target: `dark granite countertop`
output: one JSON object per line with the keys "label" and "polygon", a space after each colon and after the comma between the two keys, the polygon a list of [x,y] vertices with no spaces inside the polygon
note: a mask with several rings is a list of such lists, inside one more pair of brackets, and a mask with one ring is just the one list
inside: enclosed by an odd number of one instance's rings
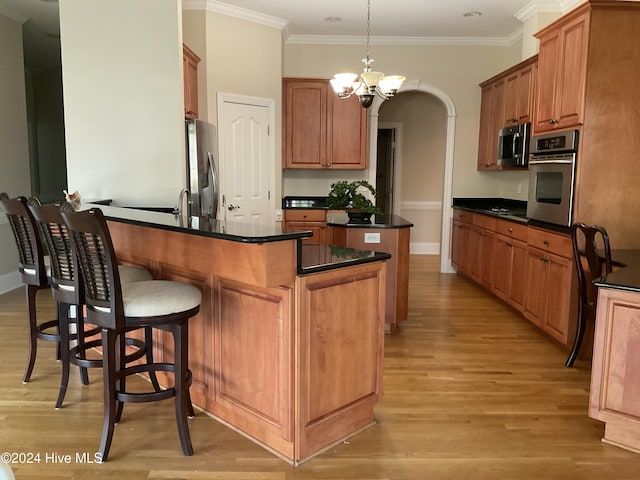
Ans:
{"label": "dark granite countertop", "polygon": [[301,240],[312,236],[312,232],[308,231],[296,232],[284,232],[280,226],[275,225],[253,225],[244,223],[219,221],[208,222],[201,218],[195,218],[189,223],[172,214],[145,208],[139,209],[128,207],[114,207],[102,205],[93,205],[85,203],[84,208],[96,207],[101,209],[108,220],[184,233],[245,243],[265,243],[286,240],[298,240],[297,270],[299,274],[307,274],[371,262],[385,260],[391,257],[388,253],[369,251],[361,251],[350,248],[322,245],[304,244]]}
{"label": "dark granite countertop", "polygon": [[407,228],[414,227],[412,223],[401,217],[396,215],[374,215],[371,220],[371,223],[362,224],[358,223],[349,223],[349,219],[346,213],[340,212],[342,213],[328,214],[326,222],[328,226],[343,226],[357,228],[372,228],[383,229],[387,228],[391,229],[396,228]]}
{"label": "dark granite countertop", "polygon": [[385,260],[391,258],[390,254],[382,252],[357,250],[352,248],[326,245],[322,244],[307,244],[302,242],[298,242],[298,274],[307,274],[377,261]]}
{"label": "dark granite countertop", "polygon": [[452,207],[468,210],[477,213],[481,213],[486,215],[493,216],[507,220],[525,224],[529,223],[526,214],[527,202],[513,199],[493,198],[454,198]]}
{"label": "dark granite countertop", "polygon": [[[179,217],[169,213],[132,208],[115,207],[100,205],[95,206],[101,209],[108,220],[190,234],[210,237],[245,243],[263,243],[311,237],[312,231],[292,232],[285,232],[279,224],[261,225],[219,220],[210,221],[203,217],[198,217],[188,220],[184,217]],[[84,204],[87,208],[92,205]]]}
{"label": "dark granite countertop", "polygon": [[[601,287],[640,292],[640,250],[612,250],[612,258],[614,263],[614,271],[593,282],[596,286]],[[615,266],[623,267],[615,270]]]}

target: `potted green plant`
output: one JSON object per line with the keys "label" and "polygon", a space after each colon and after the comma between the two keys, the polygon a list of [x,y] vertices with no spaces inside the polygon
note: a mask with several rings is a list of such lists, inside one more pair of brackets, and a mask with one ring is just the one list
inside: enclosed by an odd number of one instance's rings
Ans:
{"label": "potted green plant", "polygon": [[365,180],[360,180],[349,182],[343,180],[332,184],[331,185],[327,204],[329,209],[340,210],[346,210],[348,214],[351,223],[369,223],[371,215],[383,213],[381,209],[375,205],[371,198],[375,200],[376,192],[373,186]]}

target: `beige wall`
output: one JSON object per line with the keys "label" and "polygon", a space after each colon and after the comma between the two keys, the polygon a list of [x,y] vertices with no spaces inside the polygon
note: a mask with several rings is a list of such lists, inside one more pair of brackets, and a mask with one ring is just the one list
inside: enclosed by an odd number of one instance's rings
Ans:
{"label": "beige wall", "polygon": [[[20,195],[30,196],[30,184],[25,87],[22,40],[22,25],[0,14],[0,144],[2,148],[0,155],[0,192],[6,192],[11,198]],[[4,213],[0,213],[0,294],[21,284],[17,275],[17,253],[14,239]]]}
{"label": "beige wall", "polygon": [[[520,61],[522,46],[520,42],[510,47],[459,46],[371,46],[371,55],[375,60],[375,66],[386,73],[395,73],[407,76],[408,81],[417,81],[437,87],[450,97],[456,108],[456,126],[454,152],[453,196],[498,196],[523,190],[521,183],[526,181],[526,176],[494,174],[477,172],[476,167],[479,124],[480,90],[478,84]],[[364,53],[362,47],[338,45],[311,45],[285,44],[284,76],[329,78],[338,71],[351,71],[358,72],[362,70],[360,60]],[[300,194],[302,190],[316,194],[326,194],[329,185],[333,179],[341,174],[322,172],[301,173],[286,171],[284,175],[284,192],[289,195]],[[368,172],[353,172],[354,177],[368,177]],[[411,174],[421,175],[420,171]]]}
{"label": "beige wall", "polygon": [[539,42],[533,35],[554,21],[562,15],[560,12],[540,12],[529,17],[523,24],[523,35],[522,60],[524,60],[538,53],[539,47]]}
{"label": "beige wall", "polygon": [[407,92],[399,94],[393,100],[382,104],[379,111],[379,128],[388,125],[395,126],[400,134],[396,141],[396,150],[397,154],[395,170],[397,176],[396,205],[397,211],[401,216],[414,224],[411,234],[412,251],[438,251],[441,232],[442,203],[445,156],[447,115],[446,108],[438,98],[426,93]]}
{"label": "beige wall", "polygon": [[112,198],[118,205],[174,206],[179,192],[184,185],[184,133],[183,112],[181,14],[179,3],[174,0],[59,0],[68,178],[69,189],[79,191],[84,198]]}
{"label": "beige wall", "polygon": [[279,209],[280,203],[277,199],[281,197],[282,131],[282,35],[279,29],[266,26],[211,12],[206,12],[206,88],[208,119],[211,123],[217,124],[217,93],[223,93],[271,99],[275,102],[275,123],[271,129],[275,144],[274,167],[273,176],[276,180],[274,206]]}

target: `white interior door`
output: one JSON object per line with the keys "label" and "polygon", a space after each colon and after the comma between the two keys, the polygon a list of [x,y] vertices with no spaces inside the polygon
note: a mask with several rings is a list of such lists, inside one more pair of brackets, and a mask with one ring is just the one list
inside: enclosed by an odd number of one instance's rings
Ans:
{"label": "white interior door", "polygon": [[273,100],[218,93],[218,124],[220,160],[221,209],[218,218],[254,224],[268,224],[274,221],[275,203],[274,193],[275,145],[272,136],[274,117],[274,104]]}

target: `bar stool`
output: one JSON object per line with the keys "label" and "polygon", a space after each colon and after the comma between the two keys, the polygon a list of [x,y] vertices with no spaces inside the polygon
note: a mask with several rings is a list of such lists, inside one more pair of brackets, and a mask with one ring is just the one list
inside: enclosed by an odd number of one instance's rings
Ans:
{"label": "bar stool", "polygon": [[[572,367],[578,355],[586,328],[587,322],[595,322],[597,302],[597,289],[592,282],[604,275],[612,272],[612,260],[610,243],[607,231],[602,227],[597,225],[589,226],[582,223],[576,223],[571,226],[571,231],[574,259],[577,271],[579,292],[578,305],[578,314],[576,334],[571,352],[565,363],[566,367]],[[599,252],[598,245],[601,245],[603,251]]]}
{"label": "bar stool", "polygon": [[[73,207],[66,201],[60,205],[50,205],[40,206],[33,204],[29,206],[35,220],[43,246],[47,249],[50,255],[50,284],[53,297],[57,302],[62,370],[61,384],[55,409],[61,408],[67,389],[71,363],[80,367],[81,381],[86,386],[89,382],[87,368],[102,368],[102,359],[87,359],[87,353],[90,349],[101,346],[101,340],[84,340],[101,332],[99,326],[85,331],[83,315],[84,291],[70,237],[60,211],[73,211]],[[145,342],[131,337],[126,339],[126,344],[135,347],[133,352],[127,355],[126,362],[133,362],[146,354],[148,359],[152,359],[152,338],[151,331],[149,327],[145,333]],[[143,267],[118,265],[118,270],[123,283],[138,281],[151,280],[153,276]],[[70,316],[71,305],[75,307],[75,317]],[[70,326],[76,324],[75,333],[70,333]],[[157,379],[153,376],[152,381],[159,390]],[[76,346],[70,343],[75,340]]]}
{"label": "bar stool", "polygon": [[[4,209],[14,235],[19,255],[18,268],[22,280],[26,287],[29,323],[29,356],[26,369],[23,378],[23,383],[29,382],[36,360],[38,340],[57,342],[59,351],[60,335],[58,329],[58,319],[50,320],[38,323],[36,308],[36,296],[38,291],[50,287],[49,280],[50,267],[49,262],[49,257],[45,257],[43,247],[38,234],[34,218],[29,209],[27,199],[22,195],[11,200],[6,193],[0,193],[0,203]],[[53,328],[56,333],[51,333]]]}
{"label": "bar stool", "polygon": [[[123,284],[117,269],[117,261],[107,223],[100,209],[94,208],[74,213],[61,212],[70,232],[83,279],[88,322],[101,327],[103,355],[104,411],[103,431],[99,451],[102,461],[107,460],[112,441],[115,423],[119,422],[125,402],[151,402],[175,397],[177,427],[183,452],[187,456],[193,453],[187,418],[194,414],[189,393],[191,373],[188,367],[188,320],[200,311],[201,293],[197,287],[178,282],[155,280]],[[173,333],[174,364],[154,362],[126,367],[121,353],[124,347],[122,340],[126,332],[143,327],[150,327]],[[126,392],[126,377],[134,374],[157,371],[172,372],[175,386],[152,392],[134,393]]]}

